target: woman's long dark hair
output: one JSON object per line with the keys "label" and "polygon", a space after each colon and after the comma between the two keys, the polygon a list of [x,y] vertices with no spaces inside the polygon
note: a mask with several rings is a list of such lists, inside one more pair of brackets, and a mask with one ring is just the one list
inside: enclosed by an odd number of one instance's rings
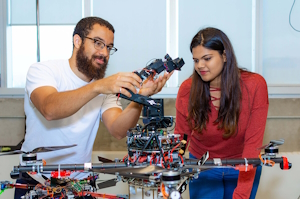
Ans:
{"label": "woman's long dark hair", "polygon": [[[226,57],[226,61],[224,64],[221,74],[221,91],[220,106],[218,114],[218,118],[213,122],[218,125],[218,129],[224,129],[223,137],[228,138],[234,134],[238,128],[238,123],[240,112],[241,93],[240,82],[240,69],[239,69],[232,45],[225,33],[215,28],[209,28],[201,29],[194,37],[190,45],[190,52],[194,48],[200,45],[208,49],[218,51],[220,55],[223,55],[225,49]],[[190,95],[189,99],[188,116],[187,120],[192,129],[202,133],[202,129],[206,129],[206,122],[208,122],[208,116],[211,111],[210,106],[210,82],[204,82],[198,73],[194,70],[192,77],[192,82]]]}

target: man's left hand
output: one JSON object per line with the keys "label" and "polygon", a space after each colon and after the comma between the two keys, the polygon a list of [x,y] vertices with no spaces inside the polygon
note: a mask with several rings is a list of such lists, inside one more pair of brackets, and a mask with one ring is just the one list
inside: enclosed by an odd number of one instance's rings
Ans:
{"label": "man's left hand", "polygon": [[144,81],[142,86],[140,90],[139,89],[139,94],[146,96],[150,96],[155,94],[161,91],[165,84],[168,79],[170,78],[174,71],[170,72],[172,73],[165,72],[163,76],[160,76],[155,80],[154,81],[152,77],[149,77]]}

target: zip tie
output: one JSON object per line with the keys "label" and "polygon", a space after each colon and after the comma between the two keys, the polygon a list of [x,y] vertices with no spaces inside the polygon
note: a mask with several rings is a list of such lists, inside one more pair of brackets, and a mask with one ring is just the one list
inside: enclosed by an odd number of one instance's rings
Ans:
{"label": "zip tie", "polygon": [[245,162],[245,172],[249,171],[248,170],[248,162],[246,158],[244,158]]}
{"label": "zip tie", "polygon": [[60,173],[60,163],[58,166],[58,178],[60,179],[61,178]]}
{"label": "zip tie", "polygon": [[92,163],[84,163],[84,169],[85,171],[89,171],[92,167]]}
{"label": "zip tie", "polygon": [[213,161],[214,161],[214,165],[222,166],[222,162],[220,158],[214,158]]}

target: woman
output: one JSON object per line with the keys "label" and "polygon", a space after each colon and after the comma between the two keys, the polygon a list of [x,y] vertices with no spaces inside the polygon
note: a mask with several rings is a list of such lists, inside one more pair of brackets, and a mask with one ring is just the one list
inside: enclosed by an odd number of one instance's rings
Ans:
{"label": "woman", "polygon": [[[188,134],[190,158],[199,158],[208,150],[211,158],[257,158],[260,152],[258,149],[262,144],[268,109],[268,94],[266,82],[262,76],[238,68],[237,61],[230,41],[226,35],[220,30],[213,28],[206,28],[198,32],[192,40],[190,47],[194,62],[194,71],[191,77],[184,81],[180,87],[177,97],[176,104],[176,122],[175,133],[183,135]],[[255,198],[260,176],[261,167],[258,167],[256,176],[256,168],[247,172],[240,172],[232,168],[223,168],[213,169],[200,173],[199,178],[193,181],[189,184],[190,198],[250,198]]]}

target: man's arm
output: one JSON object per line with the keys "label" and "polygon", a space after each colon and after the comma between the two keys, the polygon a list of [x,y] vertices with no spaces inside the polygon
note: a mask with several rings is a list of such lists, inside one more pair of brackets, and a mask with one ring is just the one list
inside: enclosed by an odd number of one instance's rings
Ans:
{"label": "man's arm", "polygon": [[[115,137],[118,139],[125,137],[128,129],[134,127],[137,123],[143,106],[137,103],[133,102],[131,102],[123,111],[117,108],[112,108],[105,111],[102,116],[102,119],[109,132]],[[159,78],[154,81],[149,80],[145,82],[144,83],[142,88],[140,89],[139,94],[146,96],[149,96],[158,93],[162,89],[166,82],[170,77],[173,73],[165,73],[164,76],[160,76]]]}
{"label": "man's arm", "polygon": [[[47,120],[53,120],[65,118],[70,116],[77,112],[79,109],[92,99],[100,94],[107,94],[118,93],[120,90],[120,88],[126,88],[130,90],[135,93],[137,92],[135,87],[139,88],[141,80],[136,74],[132,73],[119,73],[96,81],[75,90],[62,92],[58,92],[54,87],[48,86],[39,87],[32,92],[30,98],[32,102],[35,106],[40,112]],[[121,89],[122,93],[130,97],[130,93],[125,89]]]}
{"label": "man's arm", "polygon": [[102,116],[102,120],[105,125],[110,133],[110,134],[114,136],[115,138],[120,139],[124,138],[126,136],[127,130],[133,127],[137,124],[142,108],[142,105],[138,104],[134,102],[132,102],[122,111],[121,109],[117,108],[111,108],[105,111]]}

